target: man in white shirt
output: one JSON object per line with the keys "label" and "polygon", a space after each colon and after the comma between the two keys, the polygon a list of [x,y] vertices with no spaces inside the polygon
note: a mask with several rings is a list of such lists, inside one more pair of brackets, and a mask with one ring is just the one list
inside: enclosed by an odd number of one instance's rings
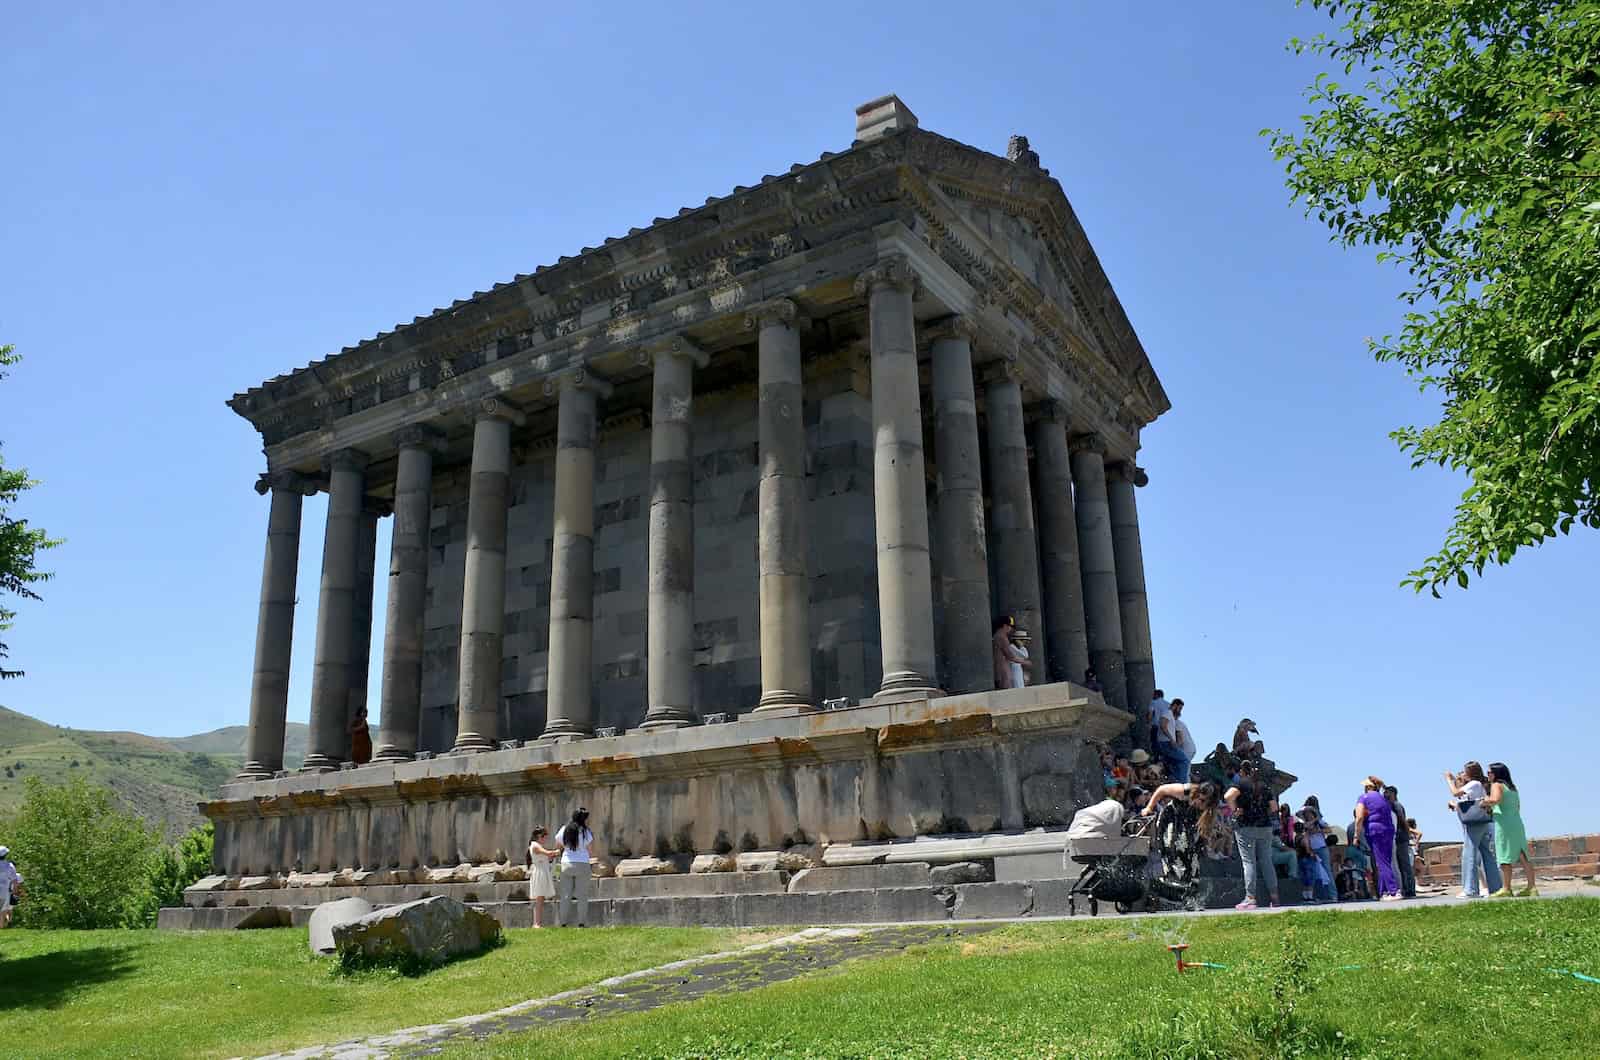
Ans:
{"label": "man in white shirt", "polygon": [[21,874],[10,860],[8,847],[0,845],[0,929],[9,927],[12,914],[12,897],[13,887],[19,887],[23,882]]}
{"label": "man in white shirt", "polygon": [[1172,724],[1175,738],[1174,746],[1177,753],[1169,762],[1169,771],[1173,779],[1183,783],[1188,783],[1191,763],[1198,749],[1187,726],[1182,720],[1184,701],[1180,698],[1175,698],[1171,704]]}
{"label": "man in white shirt", "polygon": [[1150,707],[1152,750],[1165,766],[1169,777],[1187,781],[1187,763],[1178,749],[1175,731],[1173,705],[1168,703],[1162,690],[1156,689]]}

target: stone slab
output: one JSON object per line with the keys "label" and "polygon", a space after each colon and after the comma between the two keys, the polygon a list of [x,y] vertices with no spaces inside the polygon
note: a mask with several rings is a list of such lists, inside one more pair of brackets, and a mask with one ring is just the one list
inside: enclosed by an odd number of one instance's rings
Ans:
{"label": "stone slab", "polygon": [[1028,916],[1033,912],[1033,889],[1030,884],[1013,882],[997,883],[959,885],[954,888],[955,900],[951,915],[957,919],[967,919]]}
{"label": "stone slab", "polygon": [[836,843],[827,847],[823,855],[823,865],[835,866],[883,863],[923,862],[937,864],[1035,854],[1053,854],[1060,859],[1066,843],[1065,829],[1048,831],[1040,829],[1019,833],[999,833],[944,837],[922,837],[904,841],[877,843]]}
{"label": "stone slab", "polygon": [[994,859],[994,882],[1022,882],[1051,879],[1075,878],[1081,870],[1081,865],[1069,869],[1061,852],[1042,853],[1001,856]]}
{"label": "stone slab", "polygon": [[809,868],[796,873],[790,878],[787,890],[792,893],[827,891],[846,891],[895,887],[915,887],[932,885],[927,863],[897,863],[899,864],[841,866]]}

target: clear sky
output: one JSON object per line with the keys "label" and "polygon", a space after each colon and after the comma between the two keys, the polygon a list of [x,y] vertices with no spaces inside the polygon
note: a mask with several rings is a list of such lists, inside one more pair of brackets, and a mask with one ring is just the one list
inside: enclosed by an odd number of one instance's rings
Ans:
{"label": "clear sky", "polygon": [[[1431,838],[1457,838],[1439,775],[1470,757],[1512,765],[1533,835],[1600,829],[1588,771],[1597,734],[1594,648],[1600,536],[1557,540],[1439,602],[1397,584],[1440,541],[1462,481],[1440,471],[1412,472],[1385,432],[1435,411],[1397,369],[1371,362],[1362,338],[1395,329],[1401,280],[1366,251],[1341,251],[1288,200],[1260,129],[1295,122],[1316,66],[1283,47],[1325,21],[1282,0],[1230,5],[1014,4],[536,4],[14,5],[5,16],[0,120],[8,159],[0,175],[0,336],[26,357],[0,387],[0,433],[7,459],[44,480],[19,510],[68,542],[45,558],[58,575],[6,637],[26,677],[0,686],[0,703],[58,724],[177,735],[245,722],[267,503],[251,489],[264,464],[256,434],[222,404],[229,395],[502,280],[851,142],[856,104],[895,91],[929,129],[999,154],[1021,132],[1064,186],[1175,406],[1145,433],[1140,507],[1159,684],[1188,702],[1188,720],[1202,746],[1228,738],[1241,715],[1255,718],[1271,753],[1340,818],[1371,771],[1394,783]],[[306,502],[290,718],[306,719],[324,503]]]}

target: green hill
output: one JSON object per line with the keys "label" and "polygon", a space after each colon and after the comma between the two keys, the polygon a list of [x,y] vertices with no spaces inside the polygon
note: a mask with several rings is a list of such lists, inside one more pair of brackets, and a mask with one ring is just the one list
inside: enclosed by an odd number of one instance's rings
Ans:
{"label": "green hill", "polygon": [[[242,760],[245,729],[241,725],[176,739],[151,737],[136,733],[84,731],[51,725],[0,706],[0,815],[9,811],[21,801],[25,779],[30,776],[63,777],[78,775],[114,790],[136,812],[171,833],[186,830],[203,822],[195,803],[209,797],[237,771]],[[305,725],[291,724],[286,750],[292,752],[291,769],[303,758],[306,736]]]}

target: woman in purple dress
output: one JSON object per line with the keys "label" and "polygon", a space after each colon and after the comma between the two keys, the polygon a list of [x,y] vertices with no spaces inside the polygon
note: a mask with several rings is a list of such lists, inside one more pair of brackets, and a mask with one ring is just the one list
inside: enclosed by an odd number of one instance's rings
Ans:
{"label": "woman in purple dress", "polygon": [[1380,901],[1399,901],[1399,883],[1394,861],[1395,849],[1395,825],[1393,811],[1383,794],[1384,782],[1377,777],[1368,776],[1364,784],[1364,791],[1355,808],[1355,821],[1359,834],[1363,834],[1376,863],[1379,881]]}

